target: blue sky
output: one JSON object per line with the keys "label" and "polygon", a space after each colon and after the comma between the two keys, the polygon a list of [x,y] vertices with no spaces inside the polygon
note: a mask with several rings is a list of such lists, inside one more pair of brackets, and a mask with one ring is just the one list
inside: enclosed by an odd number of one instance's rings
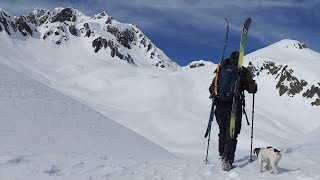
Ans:
{"label": "blue sky", "polygon": [[194,60],[202,59],[216,62],[220,60],[222,50],[225,27],[224,17],[228,18],[230,25],[230,30],[229,39],[226,56],[231,52],[239,49],[240,34],[243,22],[247,17],[251,17],[253,21],[250,28],[245,52],[246,54],[276,42],[282,39],[296,39],[306,44],[306,46],[316,51],[320,52],[320,12],[318,9],[320,6],[320,0],[255,0],[186,0],[86,0],[50,0],[46,1],[36,0],[0,0],[0,7],[11,14],[16,15],[25,14],[38,7],[45,8],[51,10],[57,7],[72,7],[77,9],[90,16],[105,10],[110,15],[120,22],[136,24],[152,41],[157,46],[165,52],[169,57],[180,65],[185,65]]}

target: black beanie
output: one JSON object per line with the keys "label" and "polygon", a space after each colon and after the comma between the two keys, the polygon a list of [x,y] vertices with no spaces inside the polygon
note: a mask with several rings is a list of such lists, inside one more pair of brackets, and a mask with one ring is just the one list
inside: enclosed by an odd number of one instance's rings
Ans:
{"label": "black beanie", "polygon": [[239,57],[239,51],[235,51],[231,53],[230,58],[233,59],[238,59]]}

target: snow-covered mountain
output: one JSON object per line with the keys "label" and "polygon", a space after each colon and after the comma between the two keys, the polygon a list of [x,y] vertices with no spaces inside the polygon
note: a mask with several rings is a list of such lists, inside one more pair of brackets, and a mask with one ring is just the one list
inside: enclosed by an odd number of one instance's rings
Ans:
{"label": "snow-covered mountain", "polygon": [[[254,74],[258,87],[255,102],[255,114],[253,147],[272,146],[281,149],[287,145],[288,149],[279,164],[279,176],[274,176],[266,172],[260,174],[258,162],[249,163],[251,127],[243,124],[237,147],[235,169],[229,172],[221,172],[220,163],[217,150],[218,126],[214,123],[211,136],[209,156],[212,164],[204,165],[207,142],[203,137],[208,120],[210,105],[208,88],[211,82],[216,65],[212,64],[194,68],[181,68],[169,62],[164,68],[155,68],[156,62],[149,58],[148,43],[144,47],[140,42],[142,37],[130,43],[121,42],[121,37],[105,31],[107,27],[117,26],[120,33],[135,26],[121,24],[113,20],[106,24],[108,17],[105,12],[92,17],[88,17],[73,9],[58,8],[52,11],[38,9],[34,11],[27,21],[20,20],[21,24],[27,23],[30,28],[19,26],[17,19],[2,13],[0,39],[1,98],[0,139],[6,144],[0,147],[0,179],[218,179],[310,179],[320,178],[319,157],[319,120],[320,112],[317,104],[319,97],[319,64],[320,54],[293,40],[284,40],[245,56],[245,61]],[[124,55],[129,54],[135,65],[131,61],[121,60],[116,55],[112,59],[112,49],[108,46],[109,40],[118,45]],[[251,119],[252,95],[246,94],[246,110]],[[167,161],[173,154],[177,157]],[[125,157],[119,162],[117,157]]]}
{"label": "snow-covered mountain", "polygon": [[[57,8],[51,11],[44,9],[36,9],[31,13],[17,17],[12,16],[8,13],[0,9],[0,32],[3,31],[14,38],[18,38],[27,41],[28,46],[34,45],[30,39],[36,40],[44,46],[49,46],[49,44],[54,44],[63,48],[76,47],[79,43],[82,47],[86,47],[90,52],[91,56],[95,57],[95,53],[100,54],[100,57],[107,60],[124,60],[131,64],[139,66],[148,65],[152,65],[160,68],[175,69],[180,68],[176,63],[172,61],[145,36],[142,31],[132,24],[126,24],[118,22],[104,12],[102,12],[92,17],[87,16],[75,9],[69,8]],[[30,54],[38,51],[34,48],[29,48]],[[76,53],[68,51],[64,53]],[[82,49],[78,49],[78,54]]]}
{"label": "snow-covered mountain", "polygon": [[186,69],[191,68],[195,68],[205,66],[210,66],[215,65],[213,62],[209,61],[201,60],[197,60],[199,61],[194,61],[188,64],[188,65],[182,68]]}
{"label": "snow-covered mountain", "polygon": [[310,105],[320,106],[320,73],[319,69],[320,65],[320,55],[319,53],[307,48],[305,44],[299,42],[294,40],[282,40],[272,45],[252,53],[246,56],[246,62],[248,62],[248,66],[255,76],[262,78],[266,76],[275,80],[272,88],[277,88],[279,96],[284,96],[295,97],[292,99],[304,99],[300,102],[309,102]]}

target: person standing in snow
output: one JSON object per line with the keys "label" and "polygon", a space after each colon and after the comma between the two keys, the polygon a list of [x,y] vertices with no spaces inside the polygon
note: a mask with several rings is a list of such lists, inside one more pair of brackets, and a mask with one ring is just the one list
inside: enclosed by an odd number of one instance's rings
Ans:
{"label": "person standing in snow", "polygon": [[[238,134],[239,134],[241,129],[242,111],[242,103],[244,100],[244,96],[241,95],[245,89],[248,93],[257,93],[257,85],[253,79],[251,74],[247,68],[243,67],[239,73],[240,77],[240,85],[239,92],[240,92],[238,100],[237,112],[235,124],[235,129],[234,138],[231,138],[229,133],[230,121],[232,106],[232,100],[227,101],[220,98],[214,96],[214,92],[217,91],[215,88],[220,88],[216,86],[220,83],[214,80],[217,78],[217,74],[209,88],[209,91],[211,95],[210,98],[215,98],[216,110],[215,114],[217,123],[219,127],[219,135],[218,133],[219,141],[219,154],[222,161],[222,165],[224,170],[230,170],[234,161],[235,154]],[[222,62],[220,67],[226,67],[230,65],[237,66],[238,62],[239,52],[237,51],[231,53],[230,58],[226,59]],[[219,73],[220,76],[224,74]],[[219,77],[219,82],[221,78]],[[218,91],[221,92],[221,90]]]}

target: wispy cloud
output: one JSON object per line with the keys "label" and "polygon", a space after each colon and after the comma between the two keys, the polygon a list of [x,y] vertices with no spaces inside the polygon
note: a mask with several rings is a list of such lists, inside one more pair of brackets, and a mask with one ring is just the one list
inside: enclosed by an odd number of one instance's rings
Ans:
{"label": "wispy cloud", "polygon": [[[296,23],[296,16],[303,16],[308,12],[313,11],[314,16],[318,18],[319,14],[315,7],[320,4],[319,2],[313,1],[306,1],[302,3],[299,1],[283,0],[285,1],[276,1],[272,0],[266,1],[239,0],[233,1],[215,0],[217,1],[207,0],[165,0],[161,1],[155,0],[133,0],[129,2],[119,1],[110,2],[106,1],[100,1],[102,4],[105,3],[107,8],[108,6],[117,7],[116,9],[110,9],[111,13],[120,18],[126,19],[131,22],[135,22],[140,26],[147,30],[150,29],[154,30],[155,23],[161,26],[156,30],[161,31],[167,31],[171,29],[173,33],[176,33],[176,28],[181,30],[179,27],[191,28],[197,31],[211,31],[216,32],[223,28],[224,22],[224,17],[230,18],[231,30],[240,31],[244,19],[250,16],[255,20],[253,21],[255,30],[251,34],[256,38],[263,42],[280,38],[292,34],[298,34],[298,27],[292,27],[292,32],[287,31],[288,26]],[[158,15],[149,17],[151,13],[146,13],[145,10]],[[167,28],[166,23],[170,24],[174,28]],[[126,11],[117,12],[118,9],[123,9]],[[156,22],[151,24],[150,21]],[[301,13],[300,15],[294,13]]]}

